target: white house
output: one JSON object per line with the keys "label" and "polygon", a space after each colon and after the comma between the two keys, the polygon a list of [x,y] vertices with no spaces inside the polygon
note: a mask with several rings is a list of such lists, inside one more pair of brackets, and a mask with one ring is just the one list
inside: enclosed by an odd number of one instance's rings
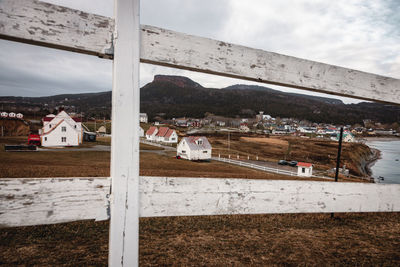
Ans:
{"label": "white house", "polygon": [[17,113],[16,116],[18,119],[23,119],[23,114],[21,113]]}
{"label": "white house", "polygon": [[312,176],[312,172],[313,166],[311,163],[299,162],[297,164],[298,170],[297,175],[299,176],[310,177]]}
{"label": "white house", "polygon": [[148,123],[148,117],[146,113],[141,113],[139,114],[140,118],[140,122],[144,123]]}
{"label": "white house", "polygon": [[156,135],[158,132],[158,128],[154,126],[151,126],[146,132],[146,139],[150,141],[156,141],[157,137],[156,139]]}
{"label": "white house", "polygon": [[172,143],[177,143],[178,141],[178,137],[176,131],[167,127],[160,127],[156,135],[156,140],[157,142]]}
{"label": "white house", "polygon": [[16,113],[12,112],[11,111],[8,115],[9,118],[16,118]]}
{"label": "white house", "polygon": [[164,138],[164,142],[167,143],[177,143],[178,141],[178,136],[175,130],[171,129],[168,129],[168,131],[165,135]]}
{"label": "white house", "polygon": [[144,129],[141,127],[139,127],[139,137],[144,137]]}
{"label": "white house", "polygon": [[40,132],[41,136],[41,142],[42,146],[48,147],[53,146],[77,146],[82,143],[83,133],[81,122],[80,118],[73,118],[69,116],[66,112],[62,110],[56,115],[51,114],[43,118],[42,119],[43,126]]}
{"label": "white house", "polygon": [[6,112],[1,112],[0,115],[2,118],[7,118],[8,117],[8,113]]}
{"label": "white house", "polygon": [[196,136],[190,136],[188,137],[184,137],[179,143],[177,147],[177,156],[179,156],[184,159],[193,160],[210,160],[211,158],[212,148],[207,138],[203,136],[200,137]]}

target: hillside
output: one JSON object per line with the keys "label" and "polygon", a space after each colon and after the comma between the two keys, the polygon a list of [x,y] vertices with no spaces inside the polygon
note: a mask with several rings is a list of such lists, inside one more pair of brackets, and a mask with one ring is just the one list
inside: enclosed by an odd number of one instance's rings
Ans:
{"label": "hillside", "polygon": [[191,86],[181,86],[188,83],[186,77],[175,77],[167,81],[161,76],[157,75],[153,81],[141,88],[141,110],[148,113],[150,118],[160,113],[165,113],[165,118],[169,118],[185,116],[194,117],[203,117],[206,112],[229,117],[236,116],[243,117],[254,116],[259,110],[276,117],[292,117],[317,122],[348,124],[362,123],[363,119],[370,119],[384,123],[392,123],[400,120],[400,107],[375,103],[363,103],[346,105],[342,101],[334,99],[282,92],[265,87],[249,85],[234,85],[220,90],[199,86],[195,88]]}
{"label": "hillside", "polygon": [[25,136],[29,134],[30,132],[30,128],[28,123],[24,121],[17,119],[6,119],[0,118],[0,136],[4,135],[5,136]]}
{"label": "hillside", "polygon": [[[283,92],[266,87],[250,85],[235,85],[220,89],[206,88],[186,77],[174,76],[156,75],[152,81],[141,88],[141,112],[147,112],[151,121],[157,114],[166,119],[186,116],[201,118],[206,112],[229,117],[253,117],[259,110],[276,117],[292,117],[317,122],[341,124],[350,124],[361,123],[365,119],[369,119],[383,123],[391,123],[400,121],[400,107],[376,103],[369,103],[365,102],[347,105],[336,99]],[[62,105],[70,112],[84,112],[87,117],[110,118],[111,114],[111,92],[102,92],[87,94],[68,94],[44,97],[0,97],[0,102],[6,110],[18,110],[27,115],[43,115],[55,108]]]}

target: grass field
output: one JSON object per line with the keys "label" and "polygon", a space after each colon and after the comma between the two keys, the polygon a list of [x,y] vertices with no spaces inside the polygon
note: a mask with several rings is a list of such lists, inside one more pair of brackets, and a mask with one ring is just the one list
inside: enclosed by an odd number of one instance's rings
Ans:
{"label": "grass field", "polygon": [[[299,265],[326,266],[338,265],[377,266],[400,266],[400,213],[355,213],[351,214],[335,214],[335,218],[330,218],[330,214],[289,214],[267,215],[204,216],[182,217],[140,218],[140,266],[172,265],[197,266],[255,265],[256,266],[275,265],[295,266]],[[96,266],[107,266],[108,248],[108,222],[83,221],[63,224],[0,229],[0,265],[75,266],[87,265]],[[26,177],[109,176],[110,153],[93,151],[49,152],[21,152],[15,153],[5,152],[2,146],[6,143],[20,143],[23,138],[0,138],[0,177]],[[145,152],[140,155],[140,175],[201,177],[222,177],[268,179],[293,179],[293,177],[282,176],[216,162],[193,162],[175,159],[175,153],[167,152],[163,155],[157,153]],[[246,140],[245,143],[258,145],[257,143]],[[97,140],[105,144],[108,140]]]}
{"label": "grass field", "polygon": [[[5,152],[3,147],[5,143],[9,144],[14,143],[19,144],[23,138],[0,138],[0,178],[35,177],[106,177],[110,175],[110,152],[98,151],[60,151],[60,148],[55,152],[51,151],[29,152]],[[294,177],[273,174],[218,162],[194,162],[175,159],[175,152],[170,152],[165,155],[161,155],[149,152],[143,152],[140,156],[140,174],[150,176],[167,176],[172,177],[176,176],[193,177],[222,177],[243,178],[266,179],[299,179]],[[163,150],[163,148],[156,147],[151,145],[141,144],[141,149],[148,150]],[[91,147],[97,143],[89,143]],[[98,141],[103,143],[108,141],[102,140]]]}
{"label": "grass field", "polygon": [[[334,220],[327,214],[236,215],[232,216],[170,217],[140,219],[140,239],[139,256],[140,266],[242,266],[246,265],[261,266],[400,266],[400,213],[364,213],[362,214],[336,214]],[[40,266],[107,266],[109,222],[98,222],[86,221],[54,225],[0,229],[0,265],[9,266],[19,265]]]}
{"label": "grass field", "polygon": [[[217,156],[219,154],[224,157],[228,157],[229,154],[234,157],[238,154],[241,158],[245,158],[249,157],[254,160],[258,156],[259,160],[263,160],[271,162],[277,162],[281,159],[308,162],[313,163],[315,169],[323,170],[327,170],[335,167],[337,155],[338,143],[336,142],[318,139],[312,139],[286,136],[278,137],[269,137],[249,136],[245,137],[240,134],[231,134],[228,146],[228,138],[227,134],[223,135],[212,135],[208,136],[213,148],[213,154]],[[345,164],[352,174],[358,176],[366,176],[362,167],[365,160],[372,154],[367,145],[356,143],[343,143],[341,159],[341,164]]]}

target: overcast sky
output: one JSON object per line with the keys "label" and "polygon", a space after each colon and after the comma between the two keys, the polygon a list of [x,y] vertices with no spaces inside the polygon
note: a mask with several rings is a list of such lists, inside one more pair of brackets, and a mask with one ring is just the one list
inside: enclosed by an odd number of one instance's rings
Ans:
{"label": "overcast sky", "polygon": [[[282,0],[278,1],[268,0],[245,1],[241,0],[221,0],[217,1],[207,0],[143,0],[141,4],[141,23],[165,28],[177,31],[270,51],[397,78],[400,78],[400,4],[398,0]],[[89,56],[0,40],[0,95],[29,96],[41,96],[68,93],[111,91],[112,77],[112,61]],[[141,85],[150,82],[155,74],[185,75],[206,87],[219,88],[239,83],[256,84],[251,82],[149,65],[141,63]],[[52,3],[106,16],[113,17],[113,0],[46,0]],[[260,84],[284,91],[307,93],[307,91],[298,90]],[[347,103],[354,102],[354,99],[339,98]]]}

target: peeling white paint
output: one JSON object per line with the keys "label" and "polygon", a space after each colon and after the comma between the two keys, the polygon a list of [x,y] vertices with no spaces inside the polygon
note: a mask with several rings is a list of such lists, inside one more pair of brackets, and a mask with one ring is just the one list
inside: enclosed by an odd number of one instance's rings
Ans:
{"label": "peeling white paint", "polygon": [[[240,214],[295,213],[365,212],[400,212],[400,185],[361,183],[342,183],[326,182],[279,180],[204,178],[148,177],[140,177],[140,217]],[[109,192],[110,179],[104,178],[10,178],[0,180],[0,226],[6,227],[55,223],[91,219],[106,219],[106,196]]]}

